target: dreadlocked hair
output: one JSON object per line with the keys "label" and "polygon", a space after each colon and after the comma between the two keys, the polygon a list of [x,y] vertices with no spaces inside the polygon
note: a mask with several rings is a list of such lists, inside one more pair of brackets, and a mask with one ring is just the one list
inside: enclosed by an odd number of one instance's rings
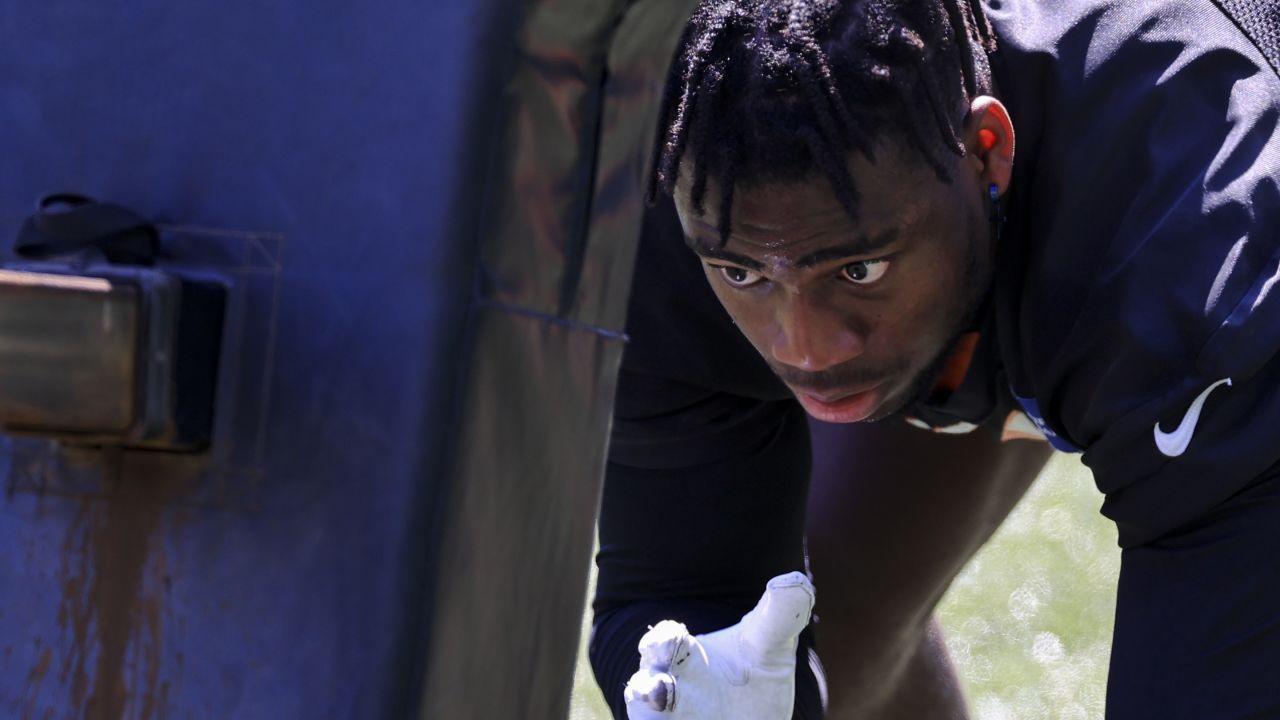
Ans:
{"label": "dreadlocked hair", "polygon": [[728,239],[735,185],[799,181],[823,173],[846,211],[856,216],[859,197],[846,163],[851,153],[858,152],[874,163],[876,141],[890,136],[914,149],[945,183],[950,181],[948,156],[963,157],[966,151],[961,136],[964,113],[973,97],[990,91],[991,80],[987,54],[995,51],[995,36],[976,0],[703,0],[689,21],[665,91],[646,198],[653,205],[660,193],[672,195],[687,154],[693,175],[688,197],[695,211],[703,215],[708,178],[716,177],[720,188],[718,227],[722,242]]}

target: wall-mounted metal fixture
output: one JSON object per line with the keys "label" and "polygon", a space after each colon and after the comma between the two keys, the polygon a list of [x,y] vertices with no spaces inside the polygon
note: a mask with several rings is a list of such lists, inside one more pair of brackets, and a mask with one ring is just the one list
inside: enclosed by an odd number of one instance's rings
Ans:
{"label": "wall-mounted metal fixture", "polygon": [[[48,436],[67,442],[182,451],[198,450],[209,443],[226,288],[215,279],[131,264],[85,261],[83,252],[76,258],[14,264],[0,270],[0,427],[4,432]],[[55,256],[77,248],[91,248],[93,255],[111,257],[98,240],[111,239],[111,233],[93,232],[92,223],[75,222],[77,233],[86,236],[72,243],[61,238],[33,240],[32,229],[41,225],[39,215],[24,226],[18,251],[38,245],[42,251],[23,253],[29,256]],[[74,208],[100,205],[87,200]]]}

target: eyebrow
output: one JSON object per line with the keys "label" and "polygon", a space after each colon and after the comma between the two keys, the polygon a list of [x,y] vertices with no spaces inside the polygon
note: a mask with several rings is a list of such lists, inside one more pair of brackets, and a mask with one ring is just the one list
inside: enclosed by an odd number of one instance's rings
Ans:
{"label": "eyebrow", "polygon": [[692,251],[702,258],[724,260],[758,272],[764,269],[763,263],[741,254],[726,250],[718,246],[709,245],[695,238],[685,235],[685,242]]}
{"label": "eyebrow", "polygon": [[[799,268],[808,268],[838,259],[870,255],[886,248],[897,240],[898,232],[896,228],[891,228],[875,236],[860,236],[853,241],[821,249],[799,259],[795,265]],[[700,239],[685,235],[685,242],[695,253],[704,258],[724,260],[752,270],[760,271],[764,269],[764,264],[747,256],[724,249],[718,246],[708,244]]]}
{"label": "eyebrow", "polygon": [[898,236],[897,228],[891,228],[875,236],[861,236],[851,242],[822,249],[808,255],[797,261],[796,267],[806,268],[834,260],[850,257],[871,255],[886,248],[895,242]]}

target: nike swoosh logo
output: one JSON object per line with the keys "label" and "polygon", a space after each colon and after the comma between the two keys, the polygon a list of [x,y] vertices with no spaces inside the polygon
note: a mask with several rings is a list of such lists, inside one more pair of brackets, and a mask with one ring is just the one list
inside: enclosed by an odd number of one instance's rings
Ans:
{"label": "nike swoosh logo", "polygon": [[1196,397],[1177,428],[1171,432],[1162,431],[1158,422],[1154,425],[1154,437],[1157,447],[1162,454],[1169,457],[1177,457],[1183,454],[1189,445],[1198,423],[1202,408],[1208,397],[1215,389],[1224,384],[1230,387],[1232,383],[1230,378],[1224,378],[1209,386]]}

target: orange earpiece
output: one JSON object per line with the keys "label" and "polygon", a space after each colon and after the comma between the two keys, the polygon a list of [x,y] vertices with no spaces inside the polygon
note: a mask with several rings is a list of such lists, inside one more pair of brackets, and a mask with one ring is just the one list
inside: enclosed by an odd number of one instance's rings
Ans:
{"label": "orange earpiece", "polygon": [[997,136],[992,130],[984,128],[978,131],[978,140],[981,151],[986,152],[991,150],[997,142]]}

